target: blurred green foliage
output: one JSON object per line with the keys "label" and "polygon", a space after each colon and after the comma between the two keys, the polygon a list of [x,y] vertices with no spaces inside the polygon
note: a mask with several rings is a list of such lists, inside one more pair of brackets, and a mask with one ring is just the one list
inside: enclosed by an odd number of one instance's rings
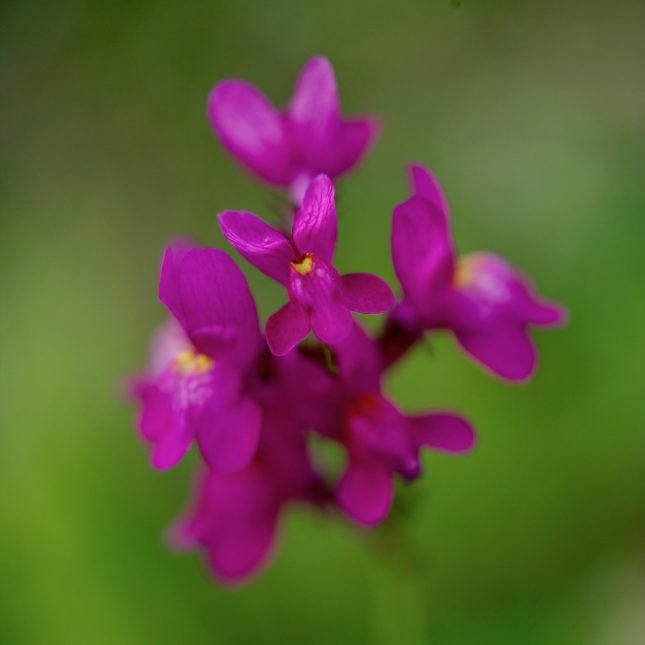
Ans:
{"label": "blurred green foliage", "polygon": [[[4,0],[0,9],[0,644],[272,643],[598,644],[629,645],[644,642],[645,518],[645,297],[645,7],[642,2],[379,1],[267,2],[244,0],[204,3]],[[437,170],[451,200],[459,249],[497,251],[534,276],[543,294],[570,306],[572,323],[562,331],[538,335],[543,367],[529,387],[510,387],[492,380],[463,357],[448,338],[437,338],[431,354],[421,348],[391,377],[391,391],[407,409],[449,405],[467,413],[481,432],[478,450],[462,460],[427,454],[425,478],[404,491],[398,524],[371,535],[297,509],[286,518],[277,559],[263,577],[239,591],[221,590],[206,576],[198,556],[175,557],[160,536],[186,500],[194,460],[167,474],[153,472],[132,429],[133,411],[120,400],[119,380],[144,362],[149,333],[165,316],[155,296],[159,253],[167,240],[184,233],[206,245],[223,245],[213,216],[225,207],[269,212],[269,195],[240,172],[217,145],[204,118],[205,97],[216,80],[234,75],[257,83],[277,102],[286,102],[295,74],[310,55],[330,56],[339,77],[345,113],[377,113],[386,125],[379,143],[361,170],[340,185],[340,269],[376,271],[395,284],[388,253],[390,208],[406,196],[405,163],[417,159]],[[244,267],[264,316],[278,303],[278,287]]]}

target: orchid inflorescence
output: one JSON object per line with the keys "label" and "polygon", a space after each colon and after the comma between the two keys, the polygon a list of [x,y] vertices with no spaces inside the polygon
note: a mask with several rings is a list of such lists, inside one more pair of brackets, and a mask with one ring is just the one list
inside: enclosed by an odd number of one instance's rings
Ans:
{"label": "orchid inflorescence", "polygon": [[[226,211],[218,216],[223,235],[243,258],[286,289],[286,303],[268,318],[262,335],[254,300],[242,272],[224,251],[177,242],[165,249],[158,293],[171,318],[154,336],[148,368],[134,379],[132,390],[140,407],[138,429],[151,448],[151,464],[160,471],[175,466],[195,442],[202,457],[192,504],[170,532],[177,547],[202,549],[215,576],[224,583],[238,583],[259,570],[271,550],[279,517],[286,505],[295,501],[322,510],[337,509],[361,527],[377,525],[387,517],[393,501],[393,475],[412,481],[421,474],[419,452],[422,446],[448,454],[471,451],[476,439],[472,425],[461,416],[444,410],[406,415],[385,395],[383,381],[388,371],[432,331],[450,331],[464,351],[494,375],[510,381],[526,381],[536,368],[536,351],[528,331],[531,326],[552,326],[564,322],[564,309],[537,297],[528,280],[497,255],[482,253],[456,257],[447,201],[434,175],[419,164],[410,166],[411,196],[393,210],[391,245],[393,264],[403,295],[397,299],[385,281],[368,273],[340,274],[334,264],[337,224],[333,181],[359,163],[379,132],[372,118],[342,119],[334,71],[327,60],[318,56],[304,66],[287,110],[279,113],[258,90],[243,81],[229,80],[216,85],[208,100],[208,119],[225,149],[262,182],[287,191],[292,204],[287,230],[277,230],[250,212]],[[338,476],[313,453],[314,436],[341,446],[345,458]],[[387,314],[379,334],[369,334],[351,313]]]}

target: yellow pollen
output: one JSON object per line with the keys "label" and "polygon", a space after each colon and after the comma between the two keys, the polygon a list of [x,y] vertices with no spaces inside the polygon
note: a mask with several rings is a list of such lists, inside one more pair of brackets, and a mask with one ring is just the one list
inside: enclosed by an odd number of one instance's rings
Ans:
{"label": "yellow pollen", "polygon": [[313,267],[313,257],[311,253],[306,253],[303,258],[301,262],[291,262],[291,266],[301,275],[304,276],[308,274],[312,271]]}
{"label": "yellow pollen", "polygon": [[453,279],[453,286],[457,288],[465,288],[472,285],[476,279],[480,262],[480,254],[476,253],[472,253],[461,257],[457,262],[454,270]]}
{"label": "yellow pollen", "polygon": [[214,360],[203,354],[197,354],[190,350],[187,350],[182,352],[176,357],[174,365],[175,370],[185,375],[194,374],[203,374],[213,367],[214,364]]}

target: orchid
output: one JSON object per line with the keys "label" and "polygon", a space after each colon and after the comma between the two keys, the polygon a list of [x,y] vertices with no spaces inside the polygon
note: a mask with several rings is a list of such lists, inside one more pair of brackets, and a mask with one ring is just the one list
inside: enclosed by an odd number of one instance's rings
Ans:
{"label": "orchid", "polygon": [[563,324],[567,314],[559,304],[542,300],[536,295],[530,281],[500,257],[490,253],[471,253],[457,259],[452,238],[447,201],[435,176],[420,165],[413,165],[410,170],[415,195],[394,209],[392,235],[392,253],[395,270],[405,293],[406,301],[398,315],[408,319],[407,325],[415,326],[420,330],[446,329],[452,331],[461,347],[474,359],[497,376],[512,381],[524,381],[534,373],[537,363],[537,353],[528,331],[530,327],[549,327]]}
{"label": "orchid", "polygon": [[306,337],[311,329],[322,343],[333,345],[341,341],[350,333],[353,323],[351,311],[367,314],[385,313],[394,305],[394,297],[388,285],[378,277],[364,273],[354,273],[341,276],[332,264],[337,234],[337,223],[333,184],[328,177],[321,175],[312,180],[306,192],[301,206],[296,212],[290,237],[271,227],[254,214],[240,211],[225,211],[218,216],[223,234],[242,256],[266,275],[280,283],[286,288],[290,301],[268,319],[266,330],[267,341],[272,352],[277,355],[284,355]]}
{"label": "orchid", "polygon": [[350,337],[337,348],[340,374],[345,397],[340,439],[346,445],[348,456],[347,468],[338,483],[336,494],[340,508],[355,521],[368,525],[379,523],[387,517],[393,498],[392,474],[397,473],[410,482],[422,474],[419,453],[421,446],[444,452],[457,454],[470,451],[475,444],[475,434],[470,424],[460,416],[451,412],[441,411],[409,416],[404,414],[383,394],[381,381],[384,367],[377,344],[357,325]]}
{"label": "orchid", "polygon": [[[248,581],[268,564],[278,542],[281,519],[288,507],[298,505],[342,517],[365,528],[396,520],[390,516],[397,477],[411,483],[422,475],[424,448],[448,454],[468,454],[477,442],[474,426],[459,413],[442,409],[409,413],[401,410],[387,392],[389,370],[428,334],[448,329],[471,356],[494,374],[511,381],[527,380],[536,367],[536,351],[529,334],[531,327],[562,324],[565,309],[538,297],[529,281],[500,257],[484,252],[457,258],[452,238],[447,202],[435,177],[419,164],[411,167],[414,195],[394,209],[392,224],[392,260],[403,294],[398,302],[386,281],[369,273],[340,274],[334,263],[338,228],[333,181],[359,162],[377,132],[372,119],[342,120],[333,69],[325,58],[314,58],[304,67],[287,111],[278,113],[256,89],[239,80],[218,83],[209,99],[209,118],[224,147],[264,182],[289,189],[293,201],[280,230],[247,211],[225,210],[217,217],[224,237],[244,259],[284,288],[289,301],[268,317],[263,335],[252,294],[240,269],[223,251],[174,243],[163,254],[158,296],[171,317],[154,336],[148,366],[134,378],[132,390],[139,408],[137,430],[150,446],[152,467],[162,470],[173,467],[195,443],[201,456],[192,500],[170,532],[175,547],[201,551],[213,576],[222,584],[235,585]],[[352,314],[386,314],[378,331],[367,331]],[[320,445],[340,451],[340,464],[321,458]]]}
{"label": "orchid", "polygon": [[277,361],[270,357],[264,373],[253,384],[253,395],[262,411],[262,429],[259,447],[251,463],[243,469],[231,473],[201,472],[197,480],[193,500],[184,514],[171,529],[172,542],[179,550],[204,549],[209,569],[223,584],[236,585],[249,579],[268,563],[276,544],[280,518],[286,506],[291,503],[310,504],[319,509],[330,502],[331,495],[312,462],[305,430],[327,418],[325,408],[335,385],[328,372],[315,363],[295,353]]}
{"label": "orchid", "polygon": [[336,81],[333,69],[328,60],[322,57],[316,57],[307,62],[301,73],[286,111],[282,113],[275,109],[261,92],[251,85],[241,80],[226,80],[215,86],[208,99],[208,116],[215,133],[228,152],[258,177],[270,184],[290,189],[295,201],[299,202],[304,190],[312,178],[322,172],[334,179],[354,167],[365,154],[378,133],[377,123],[373,118],[342,119]]}
{"label": "orchid", "polygon": [[139,426],[141,434],[152,446],[151,460],[154,467],[163,470],[177,465],[196,439],[207,464],[216,471],[227,472],[244,467],[253,456],[259,440],[261,416],[258,406],[245,392],[244,379],[260,349],[260,337],[255,306],[244,277],[232,261],[223,252],[212,249],[190,249],[183,245],[166,249],[161,270],[159,296],[174,318],[154,338],[149,369],[136,380],[134,390],[142,405]]}
{"label": "orchid", "polygon": [[266,565],[275,546],[280,516],[287,504],[299,502],[303,504],[324,505],[326,496],[322,481],[313,468],[308,456],[305,437],[285,414],[273,415],[269,412],[264,417],[262,432],[263,442],[255,459],[242,470],[226,473],[203,471],[196,482],[195,498],[188,510],[171,528],[171,538],[176,547],[182,550],[198,548],[204,550],[209,568],[222,583],[231,585],[244,582]]}

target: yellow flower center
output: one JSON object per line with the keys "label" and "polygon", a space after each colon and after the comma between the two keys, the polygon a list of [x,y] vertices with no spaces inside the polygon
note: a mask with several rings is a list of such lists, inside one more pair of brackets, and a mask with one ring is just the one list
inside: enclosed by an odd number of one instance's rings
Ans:
{"label": "yellow flower center", "polygon": [[312,271],[313,267],[313,257],[311,253],[306,253],[303,258],[301,262],[291,262],[291,266],[301,275],[304,276],[308,274]]}
{"label": "yellow flower center", "polygon": [[198,375],[203,374],[209,370],[214,366],[214,360],[211,358],[203,354],[198,354],[190,350],[187,350],[180,353],[176,358],[174,364],[174,369],[178,372],[184,375]]}
{"label": "yellow flower center", "polygon": [[479,253],[472,253],[461,257],[456,263],[453,276],[453,286],[458,289],[472,286],[475,281],[476,281],[481,258]]}

